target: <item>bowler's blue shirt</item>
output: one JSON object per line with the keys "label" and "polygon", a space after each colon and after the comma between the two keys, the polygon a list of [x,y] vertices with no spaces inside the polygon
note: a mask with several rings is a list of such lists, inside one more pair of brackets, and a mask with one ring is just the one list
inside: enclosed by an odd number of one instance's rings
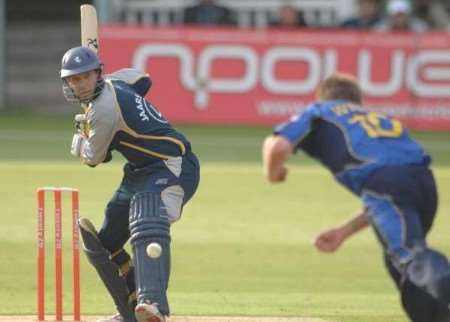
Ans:
{"label": "bowler's blue shirt", "polygon": [[295,151],[302,150],[312,157],[318,160],[333,173],[337,181],[344,185],[354,193],[359,195],[365,180],[378,169],[386,166],[419,164],[427,166],[431,162],[431,158],[417,142],[412,139],[408,133],[402,126],[400,122],[374,112],[368,111],[357,105],[344,101],[339,100],[313,103],[306,108],[304,112],[294,116],[288,121],[275,127],[274,134],[283,136],[294,146]]}

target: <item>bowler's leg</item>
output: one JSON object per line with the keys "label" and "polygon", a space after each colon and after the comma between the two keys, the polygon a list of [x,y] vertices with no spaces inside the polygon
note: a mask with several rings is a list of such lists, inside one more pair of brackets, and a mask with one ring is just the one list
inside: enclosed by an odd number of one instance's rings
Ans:
{"label": "bowler's leg", "polygon": [[[369,208],[370,220],[384,248],[388,258],[390,272],[398,272],[399,277],[394,278],[401,292],[403,305],[408,314],[414,322],[430,322],[435,314],[450,303],[450,266],[445,256],[427,247],[425,241],[420,217],[416,210],[398,206],[389,195],[385,195],[366,190],[363,195],[364,202]],[[445,312],[438,314],[443,316],[445,322]],[[422,293],[426,293],[428,297]]]}
{"label": "bowler's leg", "polygon": [[386,255],[384,258],[386,268],[396,285],[400,293],[402,305],[405,311],[412,322],[450,322],[450,312],[448,306],[435,300],[432,296],[412,283],[408,279],[402,278],[402,276],[392,264]]}

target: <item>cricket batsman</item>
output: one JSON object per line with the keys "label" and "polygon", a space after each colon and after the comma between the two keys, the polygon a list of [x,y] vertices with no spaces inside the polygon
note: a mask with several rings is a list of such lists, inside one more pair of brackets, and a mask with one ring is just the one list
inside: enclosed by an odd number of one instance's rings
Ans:
{"label": "cricket batsman", "polygon": [[[98,232],[88,219],[80,219],[80,229],[86,254],[90,262],[94,266],[113,299],[119,313],[103,322],[164,322],[170,312],[166,292],[168,287],[170,271],[170,225],[180,218],[183,207],[196,191],[199,181],[199,161],[192,151],[190,142],[184,135],[174,129],[155,107],[144,98],[152,85],[149,76],[134,69],[122,69],[108,75],[103,75],[103,65],[94,51],[85,47],[74,47],[63,55],[60,73],[64,95],[69,102],[82,103],[86,112],[75,117],[77,130],[73,137],[70,153],[89,167],[95,167],[112,159],[112,151],[118,151],[126,160],[122,181],[106,207],[103,225]],[[123,248],[129,239],[132,246],[133,259]],[[149,245],[158,245],[156,257],[146,251]]]}

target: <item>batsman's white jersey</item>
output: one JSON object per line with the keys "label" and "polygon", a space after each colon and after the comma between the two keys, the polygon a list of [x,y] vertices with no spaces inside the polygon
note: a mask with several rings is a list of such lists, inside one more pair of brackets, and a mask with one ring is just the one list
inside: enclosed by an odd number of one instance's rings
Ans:
{"label": "batsman's white jersey", "polygon": [[108,153],[114,150],[120,151],[129,162],[142,166],[161,160],[165,160],[183,155],[190,149],[190,144],[182,134],[174,130],[168,122],[155,107],[143,98],[152,84],[149,76],[134,69],[129,68],[119,70],[104,77],[105,81],[104,89],[94,101],[87,107],[85,112],[87,125],[86,130],[87,138],[81,150],[81,157],[86,164],[94,166],[108,159]]}

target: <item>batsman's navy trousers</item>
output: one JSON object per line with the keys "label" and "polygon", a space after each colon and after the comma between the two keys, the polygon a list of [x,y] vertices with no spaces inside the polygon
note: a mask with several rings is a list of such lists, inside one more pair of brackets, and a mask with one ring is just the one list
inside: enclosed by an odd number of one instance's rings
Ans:
{"label": "batsman's navy trousers", "polygon": [[[174,165],[173,170],[169,169],[168,163],[161,161],[143,168],[135,168],[128,162],[124,167],[124,176],[119,187],[107,205],[103,225],[99,232],[99,236],[105,248],[112,253],[121,249],[130,237],[129,228],[129,220],[130,202],[133,195],[139,192],[153,192],[163,194],[167,191],[168,198],[177,198],[182,195],[180,204],[179,215],[181,215],[182,206],[191,198],[197,189],[200,177],[200,168],[198,160],[193,153],[189,152],[184,156],[179,158],[182,161],[177,174],[177,164]],[[173,221],[179,218],[171,218]]]}

